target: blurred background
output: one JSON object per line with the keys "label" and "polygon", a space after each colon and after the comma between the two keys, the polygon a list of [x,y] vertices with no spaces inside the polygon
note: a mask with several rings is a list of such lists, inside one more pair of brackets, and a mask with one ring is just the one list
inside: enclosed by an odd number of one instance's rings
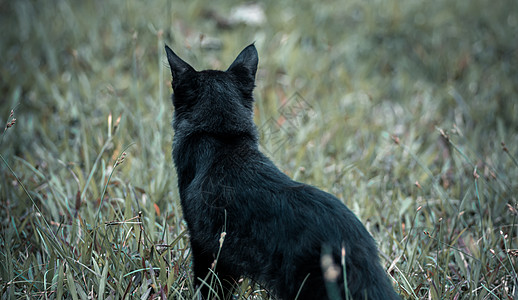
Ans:
{"label": "blurred background", "polygon": [[[164,50],[165,43],[196,69],[226,69],[244,47],[254,42],[259,52],[255,121],[261,131],[261,149],[288,175],[337,195],[358,215],[379,243],[383,264],[404,299],[509,299],[518,297],[516,276],[518,159],[518,1],[374,0],[323,1],[293,0],[248,2],[230,1],[0,1],[0,92],[0,123],[6,124],[0,142],[0,196],[2,297],[74,297],[105,295],[157,295],[189,299],[194,292],[189,276],[188,240],[176,190],[176,176],[171,159],[172,128],[171,79]],[[240,298],[263,294],[245,282]],[[157,250],[158,244],[170,245],[167,251]],[[153,282],[153,266],[161,270]],[[137,217],[138,225],[127,221]]]}

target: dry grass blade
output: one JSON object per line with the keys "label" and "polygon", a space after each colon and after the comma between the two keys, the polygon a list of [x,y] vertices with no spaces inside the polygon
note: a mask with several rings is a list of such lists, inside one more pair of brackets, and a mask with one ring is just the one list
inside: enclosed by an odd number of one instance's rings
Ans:
{"label": "dry grass blade", "polygon": [[[260,56],[255,93],[255,120],[261,135],[261,147],[285,173],[337,195],[355,212],[378,242],[384,265],[404,299],[514,299],[518,289],[516,261],[518,218],[518,140],[517,69],[518,29],[518,1],[430,1],[395,0],[379,1],[329,1],[291,0],[262,2],[258,7],[268,21],[259,24],[233,23],[225,12],[235,11],[236,3],[193,1],[61,1],[45,6],[30,0],[2,1],[0,12],[2,67],[0,113],[3,129],[0,139],[0,263],[0,298],[141,298],[163,296],[176,299],[193,299],[195,295],[188,235],[182,215],[171,156],[171,79],[162,45],[166,42],[200,69],[211,68],[223,69],[243,46],[254,40]],[[268,299],[269,295],[244,279],[234,299]],[[213,287],[220,285],[214,273],[205,283]]]}

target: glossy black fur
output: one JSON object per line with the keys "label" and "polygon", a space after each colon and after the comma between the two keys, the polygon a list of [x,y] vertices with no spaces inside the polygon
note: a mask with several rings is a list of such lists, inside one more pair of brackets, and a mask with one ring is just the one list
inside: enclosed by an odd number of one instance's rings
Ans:
{"label": "glossy black fur", "polygon": [[[194,273],[197,279],[205,279],[219,251],[216,272],[220,280],[231,283],[244,275],[261,284],[277,298],[289,300],[299,294],[298,299],[328,299],[321,263],[324,248],[331,253],[337,270],[341,270],[341,249],[344,244],[348,288],[353,299],[398,299],[384,271],[378,261],[378,253],[373,239],[355,215],[337,198],[312,186],[293,181],[276,167],[258,148],[258,135],[253,119],[253,93],[258,57],[254,44],[242,51],[226,72],[210,70],[197,72],[166,46],[167,55],[173,78],[174,129],[173,156],[178,176],[178,183],[184,216],[189,228],[193,259]],[[345,298],[343,274],[329,285],[342,290],[339,299]],[[221,250],[219,241],[222,232],[227,232]],[[230,289],[231,284],[226,284],[224,289]],[[201,289],[206,298],[207,289]],[[228,299],[229,292],[224,290]]]}

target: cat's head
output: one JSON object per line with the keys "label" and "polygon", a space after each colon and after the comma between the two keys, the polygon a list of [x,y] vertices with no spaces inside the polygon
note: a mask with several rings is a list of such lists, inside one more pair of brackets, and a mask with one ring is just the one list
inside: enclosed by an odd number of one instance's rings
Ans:
{"label": "cat's head", "polygon": [[244,49],[226,71],[206,70],[198,72],[174,53],[166,44],[165,48],[172,75],[172,83],[173,91],[172,100],[175,110],[173,124],[175,131],[185,134],[198,133],[205,133],[219,135],[240,135],[255,132],[255,126],[253,122],[253,92],[258,61],[258,53],[253,43]]}

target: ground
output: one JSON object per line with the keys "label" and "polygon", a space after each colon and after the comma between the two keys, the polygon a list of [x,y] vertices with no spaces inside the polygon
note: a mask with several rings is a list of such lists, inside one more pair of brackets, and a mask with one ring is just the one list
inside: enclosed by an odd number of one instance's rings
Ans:
{"label": "ground", "polygon": [[[245,46],[255,41],[260,57],[257,77],[255,121],[261,133],[261,148],[287,175],[337,195],[357,214],[377,241],[383,265],[403,299],[511,299],[518,297],[517,261],[518,127],[518,1],[432,1],[398,0],[376,1],[316,1],[304,0],[264,1],[243,6],[234,1],[35,1],[0,1],[0,51],[2,58],[0,69],[0,121],[6,125],[0,140],[0,206],[0,277],[2,298],[112,298],[157,296],[178,299],[194,298],[188,239],[177,192],[175,171],[171,160],[172,116],[170,77],[163,45],[167,44],[198,70],[209,68],[225,69]],[[244,280],[238,299],[268,298],[265,292]]]}

